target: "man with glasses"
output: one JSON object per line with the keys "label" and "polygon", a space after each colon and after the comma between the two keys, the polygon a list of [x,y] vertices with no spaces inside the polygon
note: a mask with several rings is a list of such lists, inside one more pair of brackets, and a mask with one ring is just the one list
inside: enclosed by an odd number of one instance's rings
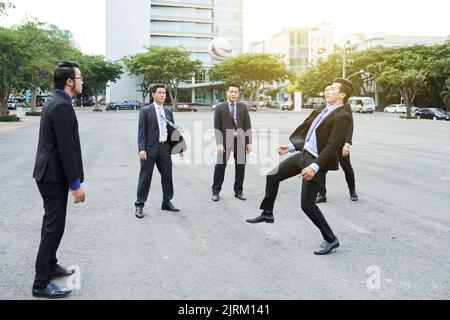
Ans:
{"label": "man with glasses", "polygon": [[54,83],[56,90],[54,96],[43,109],[40,126],[39,140],[33,176],[37,183],[38,188],[43,199],[45,214],[43,218],[39,250],[36,262],[36,273],[32,292],[33,296],[50,299],[67,297],[72,291],[57,286],[52,280],[56,278],[68,276],[74,273],[74,270],[69,270],[57,264],[56,254],[65,229],[68,194],[70,189],[75,204],[85,202],[85,193],[81,185],[84,179],[83,167],[77,118],[73,106],[72,97],[82,93],[83,83],[79,64],[75,62],[63,61],[58,66],[54,74]]}

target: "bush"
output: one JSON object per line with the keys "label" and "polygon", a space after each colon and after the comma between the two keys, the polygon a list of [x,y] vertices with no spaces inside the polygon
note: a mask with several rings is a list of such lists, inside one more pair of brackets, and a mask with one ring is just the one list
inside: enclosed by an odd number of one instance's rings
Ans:
{"label": "bush", "polygon": [[26,116],[34,116],[39,117],[41,116],[41,112],[26,112]]}
{"label": "bush", "polygon": [[3,116],[0,116],[0,122],[18,122],[20,121],[20,117],[19,119],[16,115],[7,115]]}

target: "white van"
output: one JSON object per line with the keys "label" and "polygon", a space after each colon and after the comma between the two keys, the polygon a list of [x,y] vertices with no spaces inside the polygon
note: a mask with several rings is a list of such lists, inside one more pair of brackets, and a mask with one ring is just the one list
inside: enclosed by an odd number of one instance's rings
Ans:
{"label": "white van", "polygon": [[376,108],[374,99],[370,97],[351,97],[348,102],[351,106],[352,111],[355,112],[371,113],[371,114],[375,111],[375,107]]}

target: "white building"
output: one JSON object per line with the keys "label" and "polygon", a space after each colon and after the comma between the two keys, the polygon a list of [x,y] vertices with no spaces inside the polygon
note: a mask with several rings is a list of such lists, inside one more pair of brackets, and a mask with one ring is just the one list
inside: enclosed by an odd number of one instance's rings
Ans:
{"label": "white building", "polygon": [[[146,46],[182,46],[191,53],[191,58],[201,60],[205,69],[210,68],[214,63],[208,55],[208,45],[214,37],[222,37],[227,39],[231,42],[233,49],[233,55],[241,54],[243,46],[243,0],[134,0],[125,3],[121,0],[106,0],[106,57],[111,60],[118,60],[125,56],[132,55],[144,51]],[[210,102],[217,95],[204,73],[201,79],[193,79],[192,84],[183,85],[179,93],[179,99],[188,102]],[[112,83],[107,90],[107,101],[140,100],[141,94],[137,91],[140,79],[124,74],[117,84]]]}
{"label": "white building", "polygon": [[333,50],[334,32],[330,24],[324,23],[312,28],[289,28],[284,30],[265,41],[251,43],[249,50],[252,53],[260,53],[279,54],[284,55],[284,60],[289,70],[299,75],[305,72],[311,65],[315,65],[319,58],[326,59]]}

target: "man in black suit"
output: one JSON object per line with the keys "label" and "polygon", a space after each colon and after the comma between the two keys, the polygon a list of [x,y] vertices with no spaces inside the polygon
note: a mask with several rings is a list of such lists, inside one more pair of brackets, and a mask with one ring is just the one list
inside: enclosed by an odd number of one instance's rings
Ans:
{"label": "man in black suit", "polygon": [[[355,176],[353,168],[351,164],[350,157],[350,148],[353,142],[353,136],[354,128],[353,115],[352,110],[350,104],[346,103],[344,107],[346,112],[351,116],[351,125],[345,139],[345,144],[343,148],[341,153],[339,153],[339,163],[343,170],[344,171],[347,184],[350,194],[350,199],[353,201],[358,201],[358,196],[356,192],[355,180]],[[320,181],[321,186],[318,194],[316,199],[316,203],[322,203],[327,202],[326,193],[327,193],[326,186],[326,175],[323,175]]]}
{"label": "man in black suit", "polygon": [[[147,200],[151,184],[154,167],[156,165],[162,177],[163,200],[161,209],[166,211],[179,212],[180,210],[175,208],[171,201],[174,195],[172,173],[172,169],[171,148],[169,142],[171,140],[175,125],[172,111],[164,107],[164,103],[166,99],[166,89],[164,85],[155,85],[152,89],[152,95],[154,103],[141,109],[139,117],[138,140],[139,155],[141,166],[137,192],[137,201],[135,202],[136,212],[136,217],[140,219],[144,218],[143,209]],[[183,155],[181,152],[180,156],[183,160]]]}
{"label": "man in black suit", "polygon": [[53,97],[43,109],[40,125],[39,140],[33,176],[37,183],[38,188],[43,199],[45,213],[42,224],[40,245],[36,263],[36,273],[32,293],[34,297],[55,298],[61,298],[69,295],[71,291],[57,286],[51,280],[73,274],[75,270],[69,270],[57,264],[56,254],[65,229],[68,194],[70,189],[75,203],[81,203],[85,201],[85,193],[81,185],[84,180],[84,176],[77,118],[72,103],[73,96],[81,93],[83,84],[80,67],[76,62],[62,61],[54,72],[54,79],[56,91]]}
{"label": "man in black suit", "polygon": [[276,151],[281,155],[300,151],[284,161],[267,176],[265,197],[261,205],[262,215],[246,221],[250,223],[274,223],[273,210],[280,182],[298,175],[303,179],[301,199],[301,208],[322,233],[324,241],[318,250],[313,253],[317,255],[324,255],[339,247],[339,241],[331,229],[322,213],[315,202],[320,186],[319,182],[322,176],[329,170],[338,170],[338,155],[342,148],[351,123],[350,115],[345,111],[344,106],[353,92],[353,86],[348,80],[339,78],[326,90],[327,106],[319,110],[315,110],[295,132],[290,137],[291,145],[280,146]]}
{"label": "man in black suit", "polygon": [[220,194],[224,180],[226,167],[232,151],[235,159],[235,182],[234,187],[235,197],[243,201],[247,200],[243,192],[243,187],[245,175],[245,170],[247,154],[252,152],[252,128],[249,113],[246,105],[238,102],[239,94],[239,86],[235,84],[229,84],[227,92],[227,102],[217,105],[214,116],[214,125],[217,148],[218,155],[214,173],[214,180],[212,190],[213,195],[212,200],[216,202],[220,200]]}

